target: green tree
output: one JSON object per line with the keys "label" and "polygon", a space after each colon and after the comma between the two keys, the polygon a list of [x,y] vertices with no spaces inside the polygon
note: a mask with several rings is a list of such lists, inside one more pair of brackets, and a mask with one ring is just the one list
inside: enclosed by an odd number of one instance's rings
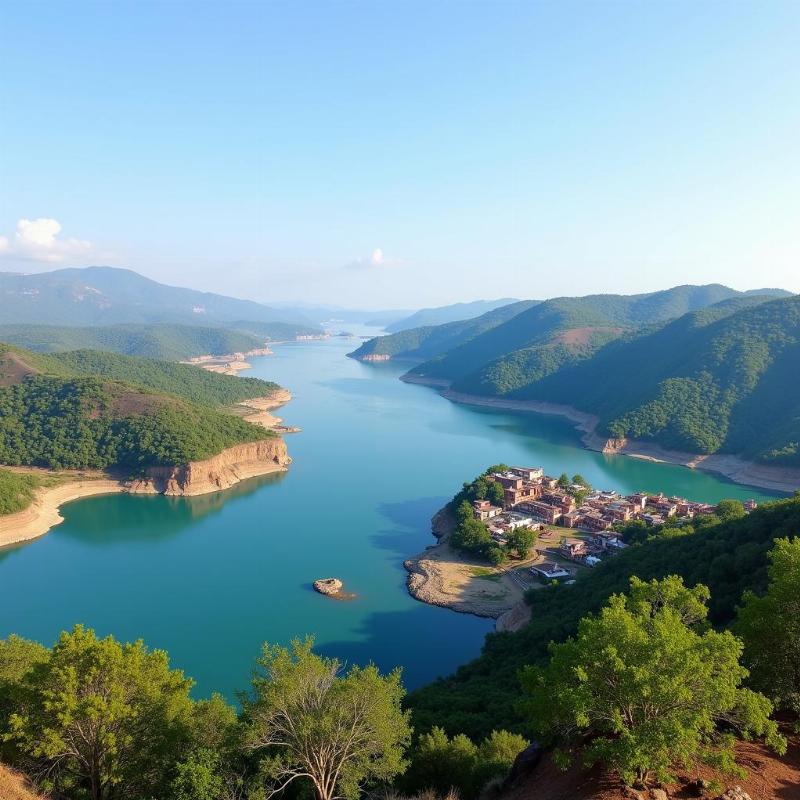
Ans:
{"label": "green tree", "polygon": [[576,637],[550,647],[551,659],[546,669],[526,668],[523,678],[528,697],[526,708],[540,737],[556,737],[568,748],[582,748],[586,763],[600,762],[619,771],[626,781],[646,781],[652,776],[666,780],[675,764],[690,765],[697,760],[712,760],[723,769],[735,771],[731,735],[721,734],[717,726],[721,721],[746,735],[763,736],[779,752],[785,752],[786,743],[769,717],[773,707],[767,698],[740,687],[748,671],[738,663],[743,646],[731,633],[709,630],[704,623],[709,592],[703,585],[687,590],[680,578],[673,576],[645,583],[633,577],[629,596],[614,595],[598,615],[582,618]]}
{"label": "green tree", "polygon": [[176,765],[176,773],[170,785],[170,800],[219,800],[223,787],[223,780],[219,755],[213,750],[202,748],[190,753],[188,757]]}
{"label": "green tree", "polygon": [[498,546],[490,546],[484,550],[486,560],[491,564],[495,566],[501,565],[506,559],[506,555],[502,548]]}
{"label": "green tree", "polygon": [[404,750],[410,739],[409,713],[402,710],[401,701],[404,694],[399,669],[383,677],[373,664],[363,668],[354,666],[344,675],[339,660],[317,656],[313,651],[311,639],[293,641],[290,649],[265,644],[258,665],[262,671],[253,678],[253,696],[244,704],[248,727],[246,737],[250,749],[263,754],[261,769],[267,783],[268,797],[300,779],[310,784],[318,800],[331,800],[336,797],[357,798],[362,785],[371,780],[389,780],[405,770]]}
{"label": "green tree", "polygon": [[572,478],[572,484],[582,486],[587,489],[591,489],[591,484],[580,474],[575,474]]}
{"label": "green tree", "polygon": [[743,661],[751,671],[750,682],[753,687],[770,697],[779,706],[800,715],[800,538],[778,539],[769,554],[769,583],[766,593],[760,596],[751,591],[745,592],[734,630],[745,642]]}
{"label": "green tree", "polygon": [[517,528],[508,535],[507,540],[507,546],[509,550],[515,552],[520,559],[524,559],[528,557],[537,537],[536,532],[529,528]]}
{"label": "green tree", "polygon": [[63,632],[46,660],[38,661],[22,677],[21,689],[22,699],[9,721],[9,737],[26,755],[36,761],[57,791],[74,790],[85,791],[92,800],[154,795],[163,789],[169,768],[176,760],[185,741],[191,710],[189,692],[192,682],[179,671],[170,669],[166,652],[149,650],[140,642],[122,645],[110,637],[98,639],[92,631],[77,625],[70,633]]}
{"label": "green tree", "polygon": [[504,507],[504,491],[502,485],[495,481],[493,481],[488,483],[487,492],[487,498],[492,504],[500,507]]}
{"label": "green tree", "polygon": [[746,515],[742,502],[738,500],[727,499],[719,502],[716,508],[716,515],[721,522],[727,522],[731,520],[740,518]]}
{"label": "green tree", "polygon": [[518,754],[528,746],[529,742],[522,736],[504,730],[494,731],[485,739],[481,743],[478,749],[478,755],[474,770],[475,776],[474,783],[481,790],[490,780],[506,776],[510,770]]}
{"label": "green tree", "polygon": [[566,473],[562,473],[558,480],[558,486],[563,489],[568,488],[571,484],[570,478]]}

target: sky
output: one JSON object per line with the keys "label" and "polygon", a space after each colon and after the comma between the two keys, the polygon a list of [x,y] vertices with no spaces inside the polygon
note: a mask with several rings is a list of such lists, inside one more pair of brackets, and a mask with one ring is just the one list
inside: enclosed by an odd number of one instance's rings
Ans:
{"label": "sky", "polygon": [[268,302],[327,303],[356,308],[410,308],[493,297],[540,298],[603,292],[644,292],[682,283],[720,282],[741,289],[774,285],[800,292],[800,2],[722,1],[412,0],[244,2],[31,0],[0,3],[0,269],[29,272],[97,263],[128,267],[157,280]]}

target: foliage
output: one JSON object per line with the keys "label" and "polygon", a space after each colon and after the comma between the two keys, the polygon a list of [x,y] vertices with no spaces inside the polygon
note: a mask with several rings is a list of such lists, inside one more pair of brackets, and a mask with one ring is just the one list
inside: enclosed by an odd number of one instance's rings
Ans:
{"label": "foliage", "polygon": [[15,513],[28,507],[34,498],[35,490],[42,485],[42,478],[32,474],[20,474],[0,469],[0,515]]}
{"label": "foliage", "polygon": [[527,559],[537,539],[537,533],[530,528],[518,527],[507,536],[507,546],[509,551],[514,552],[519,559]]}
{"label": "foliage", "polygon": [[710,589],[709,618],[716,627],[730,622],[744,590],[763,592],[767,585],[767,555],[776,537],[793,536],[800,528],[800,496],[764,504],[744,518],[702,527],[689,536],[660,536],[643,544],[629,547],[582,576],[576,584],[542,588],[530,593],[531,622],[518,632],[488,635],[480,657],[459,668],[453,675],[410,693],[408,700],[417,730],[427,730],[438,724],[450,734],[462,732],[477,740],[494,729],[503,728],[528,735],[533,733],[527,720],[521,716],[515,704],[519,669],[528,664],[545,665],[550,641],[561,641],[575,634],[580,618],[600,610],[612,594],[626,591],[631,574],[647,580],[673,574],[682,576],[687,585],[706,584]]}
{"label": "foliage", "polygon": [[400,710],[403,693],[399,670],[382,677],[375,666],[353,667],[344,675],[339,660],[320,657],[313,652],[311,639],[293,642],[290,649],[265,645],[258,663],[261,670],[253,679],[253,695],[246,702],[246,714],[249,721],[247,739],[251,748],[263,754],[261,769],[271,794],[280,791],[298,779],[310,783],[319,800],[331,800],[335,797],[357,798],[362,785],[370,781],[391,779],[407,767],[402,755],[411,735],[408,712]]}
{"label": "foliage", "polygon": [[44,785],[59,791],[84,789],[93,800],[159,793],[169,764],[175,760],[186,738],[191,709],[189,690],[192,684],[180,671],[169,669],[166,652],[149,650],[140,642],[122,645],[111,638],[98,639],[92,631],[76,626],[71,632],[62,634],[46,660],[36,662],[21,678],[21,701],[10,717],[7,737],[37,763]]}
{"label": "foliage", "polygon": [[632,577],[629,596],[613,595],[599,615],[582,618],[575,637],[550,646],[551,659],[546,668],[527,667],[522,678],[529,697],[524,706],[539,737],[556,740],[562,747],[578,749],[588,765],[598,762],[619,772],[627,782],[671,779],[670,770],[677,765],[689,767],[697,760],[715,759],[715,763],[733,764],[732,740],[719,734],[718,724],[734,725],[745,734],[765,737],[778,752],[786,752],[786,743],[769,717],[773,707],[766,698],[740,687],[748,672],[739,664],[742,645],[730,632],[718,632],[704,628],[708,590],[703,586],[687,589],[680,578],[674,576],[645,583]]}
{"label": "foliage", "polygon": [[192,752],[183,760],[176,765],[175,775],[170,785],[170,800],[218,800],[220,796],[224,785],[219,755],[213,750],[203,748]]}
{"label": "foliage", "polygon": [[174,465],[207,458],[234,444],[267,438],[271,433],[230,414],[161,395],[150,395],[134,391],[123,384],[112,383],[96,378],[64,379],[32,375],[20,383],[0,389],[0,462],[13,465],[31,465],[58,468],[101,468],[116,466],[136,471],[153,464]]}
{"label": "foliage", "polygon": [[518,753],[525,749],[529,743],[522,737],[505,731],[494,731],[478,745],[463,734],[458,734],[450,738],[441,727],[435,727],[420,737],[411,754],[411,766],[401,782],[406,791],[419,792],[432,789],[443,795],[454,789],[466,800],[477,797],[485,785],[494,778],[505,776],[510,769]]}
{"label": "foliage", "polygon": [[753,687],[767,695],[780,707],[800,716],[800,538],[776,540],[774,548],[770,551],[769,584],[763,596],[750,591],[745,593],[734,628],[745,644],[744,662],[751,671],[751,683]]}

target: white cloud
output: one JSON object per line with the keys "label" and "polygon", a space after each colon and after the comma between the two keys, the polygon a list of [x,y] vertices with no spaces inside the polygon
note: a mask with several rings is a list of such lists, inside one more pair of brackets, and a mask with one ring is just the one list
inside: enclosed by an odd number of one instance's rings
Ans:
{"label": "white cloud", "polygon": [[51,263],[59,263],[72,258],[90,253],[94,249],[91,242],[74,238],[59,238],[63,226],[56,220],[50,218],[24,219],[18,220],[13,240],[0,235],[0,254],[21,259]]}
{"label": "white cloud", "polygon": [[401,259],[392,258],[388,258],[381,247],[375,247],[368,257],[359,257],[347,265],[348,268],[361,269],[380,268],[398,265],[402,263]]}

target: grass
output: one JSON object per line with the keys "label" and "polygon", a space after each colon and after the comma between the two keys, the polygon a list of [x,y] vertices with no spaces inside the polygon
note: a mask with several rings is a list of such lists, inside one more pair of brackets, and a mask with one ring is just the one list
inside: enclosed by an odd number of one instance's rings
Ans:
{"label": "grass", "polygon": [[472,576],[484,579],[499,581],[502,576],[493,569],[485,567],[473,567],[469,569]]}

